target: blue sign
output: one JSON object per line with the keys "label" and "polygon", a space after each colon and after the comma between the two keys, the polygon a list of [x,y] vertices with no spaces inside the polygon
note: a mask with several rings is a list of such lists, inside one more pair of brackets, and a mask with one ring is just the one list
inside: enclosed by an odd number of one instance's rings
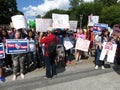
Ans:
{"label": "blue sign", "polygon": [[102,31],[102,30],[107,29],[108,29],[108,24],[107,24],[97,23],[99,24],[94,24],[93,30],[95,34],[96,33],[100,34]]}
{"label": "blue sign", "polygon": [[5,58],[5,54],[4,47],[3,43],[0,43],[0,59]]}
{"label": "blue sign", "polygon": [[9,54],[14,54],[27,53],[28,51],[28,40],[24,39],[7,39],[6,42],[6,53]]}

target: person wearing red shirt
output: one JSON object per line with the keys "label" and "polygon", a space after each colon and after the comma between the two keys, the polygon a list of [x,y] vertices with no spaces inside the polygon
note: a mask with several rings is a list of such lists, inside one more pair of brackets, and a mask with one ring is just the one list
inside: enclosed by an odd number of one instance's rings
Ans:
{"label": "person wearing red shirt", "polygon": [[[51,58],[48,54],[47,49],[51,42],[53,42],[55,39],[57,44],[58,44],[58,39],[53,33],[53,28],[49,27],[51,28],[48,28],[48,35],[44,38],[42,38],[43,33],[40,33],[40,39],[39,37],[40,41],[40,44],[43,44],[44,42],[45,46],[45,62],[46,70],[46,74],[45,78],[52,78],[52,77],[57,75],[56,69],[55,58],[57,56],[52,56]],[[52,74],[51,72],[52,70]],[[51,67],[52,67],[52,68],[51,69]]]}

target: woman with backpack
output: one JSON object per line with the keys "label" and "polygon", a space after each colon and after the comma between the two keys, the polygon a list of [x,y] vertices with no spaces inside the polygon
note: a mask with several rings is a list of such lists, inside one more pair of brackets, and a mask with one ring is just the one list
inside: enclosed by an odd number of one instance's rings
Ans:
{"label": "woman with backpack", "polygon": [[[49,51],[48,49],[51,43],[55,41],[56,45],[58,43],[58,39],[53,33],[53,28],[51,27],[49,28],[48,29],[48,35],[44,38],[42,38],[43,33],[40,33],[40,44],[43,44],[44,42],[45,46],[45,62],[46,72],[46,76],[44,78],[46,79],[51,78],[57,75],[56,68],[55,60],[56,56],[57,55],[50,55],[49,53],[50,49]],[[54,52],[55,54],[57,53],[55,52]]]}

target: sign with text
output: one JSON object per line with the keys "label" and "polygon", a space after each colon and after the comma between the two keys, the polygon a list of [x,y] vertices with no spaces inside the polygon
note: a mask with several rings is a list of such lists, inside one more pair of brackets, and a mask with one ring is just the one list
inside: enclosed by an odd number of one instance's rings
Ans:
{"label": "sign with text", "polygon": [[5,57],[4,44],[2,43],[0,43],[0,59],[5,58]]}
{"label": "sign with text", "polygon": [[11,17],[13,25],[15,29],[27,28],[27,22],[25,16],[21,15],[16,15]]}
{"label": "sign with text", "polygon": [[36,31],[39,32],[47,32],[47,30],[52,24],[52,19],[44,19],[40,18],[42,19],[36,19]]}
{"label": "sign with text", "polygon": [[28,51],[28,40],[24,39],[7,39],[6,42],[6,53],[9,54],[14,54],[27,53]]}
{"label": "sign with text", "polygon": [[53,26],[53,28],[70,28],[69,19],[69,15],[65,14],[52,14]]}
{"label": "sign with text", "polygon": [[90,42],[89,40],[78,38],[76,44],[75,49],[77,49],[83,51],[88,51]]}
{"label": "sign with text", "polygon": [[113,63],[114,61],[116,51],[117,45],[115,44],[110,43],[112,42],[105,42],[103,43],[103,47],[100,57],[100,59],[102,62],[107,54],[107,62]]}
{"label": "sign with text", "polygon": [[94,33],[99,33],[99,34],[103,31],[101,30],[108,29],[108,24],[101,23],[97,23],[96,25],[95,23],[93,29]]}
{"label": "sign with text", "polygon": [[91,15],[89,16],[88,17],[88,23],[94,23],[92,24],[99,23],[99,16],[95,16]]}
{"label": "sign with text", "polygon": [[70,30],[76,31],[77,26],[78,22],[79,21],[70,21]]}

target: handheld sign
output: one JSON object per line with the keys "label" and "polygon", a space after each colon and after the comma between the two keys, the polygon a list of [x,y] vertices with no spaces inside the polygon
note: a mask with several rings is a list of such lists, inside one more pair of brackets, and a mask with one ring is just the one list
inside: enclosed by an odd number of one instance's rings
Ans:
{"label": "handheld sign", "polygon": [[3,43],[0,43],[0,59],[5,58],[4,46]]}
{"label": "handheld sign", "polygon": [[28,51],[28,40],[24,39],[7,39],[6,42],[6,53],[9,54],[14,54],[27,53]]}

